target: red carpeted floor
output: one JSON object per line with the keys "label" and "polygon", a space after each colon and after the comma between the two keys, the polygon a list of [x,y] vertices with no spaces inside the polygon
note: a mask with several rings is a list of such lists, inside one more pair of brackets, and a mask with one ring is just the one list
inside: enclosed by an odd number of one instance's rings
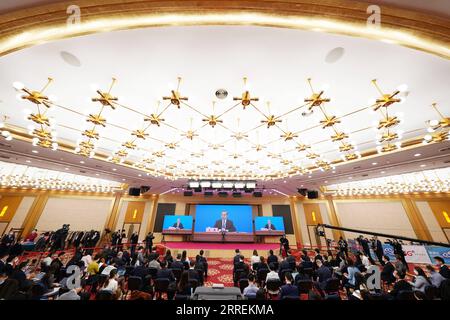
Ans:
{"label": "red carpeted floor", "polygon": [[208,276],[207,280],[205,284],[207,286],[212,286],[213,284],[222,283],[226,286],[230,287],[233,286],[233,280],[232,276],[233,268],[232,259],[218,258],[208,258]]}
{"label": "red carpeted floor", "polygon": [[235,250],[237,247],[241,250],[268,250],[272,249],[274,250],[279,249],[280,244],[275,243],[271,244],[263,243],[265,244],[253,243],[219,243],[197,242],[165,242],[164,244],[167,248],[172,249],[183,249],[190,250],[188,249],[219,250]]}

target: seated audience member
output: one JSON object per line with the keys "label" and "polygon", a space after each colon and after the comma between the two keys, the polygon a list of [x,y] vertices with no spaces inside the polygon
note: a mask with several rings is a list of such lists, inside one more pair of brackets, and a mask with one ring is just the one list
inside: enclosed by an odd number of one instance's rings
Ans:
{"label": "seated audience member", "polygon": [[[303,272],[305,268],[306,269],[313,269],[313,264],[307,255],[303,254],[301,257],[301,260],[299,264],[299,272]],[[305,251],[306,253],[306,250]]]}
{"label": "seated audience member", "polygon": [[37,239],[38,234],[37,229],[34,229],[31,233],[26,236],[25,241],[28,242],[35,242],[36,237]]}
{"label": "seated audience member", "polygon": [[397,298],[399,292],[404,291],[412,291],[412,285],[407,281],[405,279],[406,274],[402,273],[403,274],[400,274],[396,271],[394,271],[395,282],[393,288],[389,293],[393,298]]}
{"label": "seated audience member", "polygon": [[148,264],[148,267],[150,268],[159,269],[157,270],[161,269],[161,267],[160,262],[156,259],[158,258],[154,256],[150,256],[149,258],[150,260]]}
{"label": "seated audience member", "polygon": [[166,260],[166,264],[168,268],[171,268],[171,265],[173,261],[173,258],[171,254],[171,250],[169,248],[166,252],[165,256],[164,257],[165,262]]}
{"label": "seated audience member", "polygon": [[318,259],[316,261],[315,259],[316,265],[316,269],[315,273],[316,277],[316,285],[319,289],[324,290],[327,280],[331,278],[332,276],[332,272],[329,268],[324,265],[323,264],[322,260]]}
{"label": "seated audience member", "polygon": [[143,266],[145,263],[145,250],[143,246],[140,246],[136,249],[138,249],[137,254],[135,266]]}
{"label": "seated audience member", "polygon": [[293,257],[292,252],[293,251],[289,250],[288,249],[287,254],[286,260],[289,264],[290,268],[292,271],[296,270],[296,260],[294,256]]}
{"label": "seated audience member", "polygon": [[291,268],[289,261],[288,262],[287,257],[284,257],[279,266],[279,278],[282,279],[283,277],[283,273],[286,272],[292,272],[293,270]]}
{"label": "seated audience member", "polygon": [[60,252],[59,254],[55,255],[54,254],[54,258],[52,261],[50,265],[50,269],[55,276],[59,276],[60,272],[61,269],[64,265],[62,261],[65,254],[65,252]]}
{"label": "seated audience member", "polygon": [[285,275],[285,284],[281,286],[279,294],[279,298],[282,299],[289,297],[299,298],[299,296],[298,287],[292,284],[293,280],[292,274],[290,272],[286,272]]}
{"label": "seated audience member", "polygon": [[167,267],[167,263],[164,259],[160,264],[161,268],[157,271],[156,278],[159,279],[169,279],[170,282],[174,282],[175,281],[175,277],[172,271],[173,270],[168,269]]}
{"label": "seated audience member", "polygon": [[117,268],[113,265],[106,265],[101,272],[102,275],[106,275],[109,276],[112,270],[116,269]]}
{"label": "seated audience member", "polygon": [[91,254],[87,251],[85,251],[81,259],[82,263],[83,262],[85,268],[86,266],[86,269],[91,262],[92,262],[92,258]]}
{"label": "seated audience member", "polygon": [[181,260],[181,256],[182,257],[180,253],[178,253],[175,260],[172,262],[171,269],[174,270],[183,270],[184,268],[184,266]]}
{"label": "seated audience member", "polygon": [[262,270],[264,269],[269,270],[269,267],[265,260],[266,259],[262,256],[259,257],[259,263],[258,261],[256,270]]}
{"label": "seated audience member", "polygon": [[267,258],[267,264],[274,263],[278,263],[278,258],[275,254],[274,256],[274,253],[272,249],[270,251],[269,249],[269,254]]}
{"label": "seated audience member", "polygon": [[180,280],[177,286],[176,295],[179,295],[186,296],[190,297],[192,293],[192,288],[189,284],[189,273],[188,271],[184,271],[181,275]]}
{"label": "seated audience member", "polygon": [[439,272],[444,278],[449,279],[450,279],[450,270],[445,264],[445,263],[444,259],[438,256],[434,257],[434,259],[436,264],[439,269]]}
{"label": "seated audience member", "polygon": [[354,264],[353,260],[350,258],[348,258],[347,261],[347,272],[343,274],[346,279],[347,280],[345,284],[346,288],[356,288],[356,275],[361,272],[360,271]]}
{"label": "seated audience member", "polygon": [[414,269],[415,278],[413,282],[409,282],[413,287],[414,292],[415,291],[420,291],[425,294],[425,288],[431,284],[430,280],[428,278],[422,268],[416,266]]}
{"label": "seated audience member", "polygon": [[190,263],[190,267],[187,271],[189,280],[193,280],[192,279],[199,281],[198,282],[200,286],[202,282],[202,280],[198,271],[196,269],[195,271],[195,266],[196,262],[193,260],[191,260]]}
{"label": "seated audience member", "polygon": [[315,260],[313,261],[319,260],[323,261],[323,258],[321,254],[320,253],[320,249],[317,248],[315,249],[314,250],[315,255],[313,260]]}
{"label": "seated audience member", "polygon": [[120,252],[117,252],[116,256],[112,259],[112,263],[119,268],[121,268],[125,266],[126,264],[125,260],[123,258],[123,252],[119,251]]}
{"label": "seated audience member", "polygon": [[270,280],[280,280],[280,278],[278,272],[276,272],[275,266],[272,262],[270,265],[269,263],[269,273],[267,273],[266,278],[266,282]]}
{"label": "seated audience member", "polygon": [[243,295],[248,298],[256,298],[256,294],[259,289],[255,282],[255,278],[253,274],[249,274],[248,278],[249,284],[245,289],[244,287]]}
{"label": "seated audience member", "polygon": [[100,289],[101,290],[110,291],[116,299],[118,297],[119,293],[119,288],[117,278],[118,278],[117,273],[117,269],[112,269],[109,276],[106,280]]}
{"label": "seated audience member", "polygon": [[99,258],[99,254],[98,256],[97,254],[88,266],[87,269],[87,273],[92,276],[93,275],[95,275],[99,273],[99,266],[98,262]]}
{"label": "seated audience member", "polygon": [[53,258],[53,253],[49,253],[42,261],[46,267],[50,267],[51,262],[53,261],[52,256]]}
{"label": "seated audience member", "polygon": [[253,265],[258,264],[260,262],[260,258],[258,254],[257,250],[253,250],[253,253],[250,259],[251,266],[253,269]]}
{"label": "seated audience member", "polygon": [[82,288],[80,287],[72,289],[60,295],[56,300],[70,300],[74,301],[82,299],[81,298],[79,294],[81,292]]}
{"label": "seated audience member", "polygon": [[436,271],[432,265],[427,265],[426,267],[429,274],[429,279],[431,283],[434,287],[439,288],[441,284],[445,279],[440,273]]}
{"label": "seated audience member", "polygon": [[386,255],[384,255],[383,258],[384,266],[382,267],[381,276],[381,280],[386,282],[389,284],[393,283],[396,279],[394,276],[395,267],[394,266],[390,261],[389,257]]}

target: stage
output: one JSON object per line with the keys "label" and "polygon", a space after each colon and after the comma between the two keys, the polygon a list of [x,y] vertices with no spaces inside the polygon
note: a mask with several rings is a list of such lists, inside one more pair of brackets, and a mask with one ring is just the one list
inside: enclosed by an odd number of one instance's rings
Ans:
{"label": "stage", "polygon": [[267,252],[271,249],[275,252],[279,251],[280,245],[277,243],[225,243],[203,242],[164,242],[160,244],[171,250],[173,256],[186,250],[190,258],[194,258],[198,253],[199,251],[203,249],[207,258],[232,258],[235,254],[235,249],[239,249],[245,258],[250,258],[254,250],[257,250],[259,255],[267,256]]}

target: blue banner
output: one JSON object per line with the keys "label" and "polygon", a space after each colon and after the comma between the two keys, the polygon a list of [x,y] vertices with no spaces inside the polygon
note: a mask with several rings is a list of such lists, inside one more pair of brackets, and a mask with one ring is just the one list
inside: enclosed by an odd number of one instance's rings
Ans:
{"label": "blue banner", "polygon": [[446,264],[450,264],[450,248],[448,247],[428,246],[426,246],[426,249],[429,256],[432,262],[434,263],[433,258],[437,256],[438,256],[444,259],[445,263]]}

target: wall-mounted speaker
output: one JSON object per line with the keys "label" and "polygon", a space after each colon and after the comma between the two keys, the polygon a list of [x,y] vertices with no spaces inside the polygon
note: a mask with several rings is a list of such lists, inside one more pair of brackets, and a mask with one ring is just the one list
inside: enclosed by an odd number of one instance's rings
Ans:
{"label": "wall-mounted speaker", "polygon": [[297,190],[300,195],[305,196],[307,195],[308,190],[305,188],[298,188]]}
{"label": "wall-mounted speaker", "polygon": [[205,197],[209,197],[213,196],[213,192],[211,191],[205,191],[204,194]]}
{"label": "wall-mounted speaker", "polygon": [[191,191],[184,191],[184,196],[193,196],[193,192]]}
{"label": "wall-mounted speaker", "polygon": [[317,190],[311,190],[307,192],[307,198],[310,199],[317,199],[319,194]]}
{"label": "wall-mounted speaker", "polygon": [[151,188],[151,186],[141,186],[140,189],[141,194],[148,192]]}
{"label": "wall-mounted speaker", "polygon": [[228,196],[228,192],[223,191],[219,191],[221,192],[218,192],[218,196],[221,197],[227,197]]}
{"label": "wall-mounted speaker", "polygon": [[253,196],[256,197],[262,197],[262,192],[258,191],[254,191],[256,192],[253,192]]}
{"label": "wall-mounted speaker", "polygon": [[233,192],[232,195],[234,198],[238,198],[242,197],[242,193],[240,192]]}
{"label": "wall-mounted speaker", "polygon": [[128,194],[131,196],[140,196],[141,192],[141,189],[139,188],[129,188]]}

